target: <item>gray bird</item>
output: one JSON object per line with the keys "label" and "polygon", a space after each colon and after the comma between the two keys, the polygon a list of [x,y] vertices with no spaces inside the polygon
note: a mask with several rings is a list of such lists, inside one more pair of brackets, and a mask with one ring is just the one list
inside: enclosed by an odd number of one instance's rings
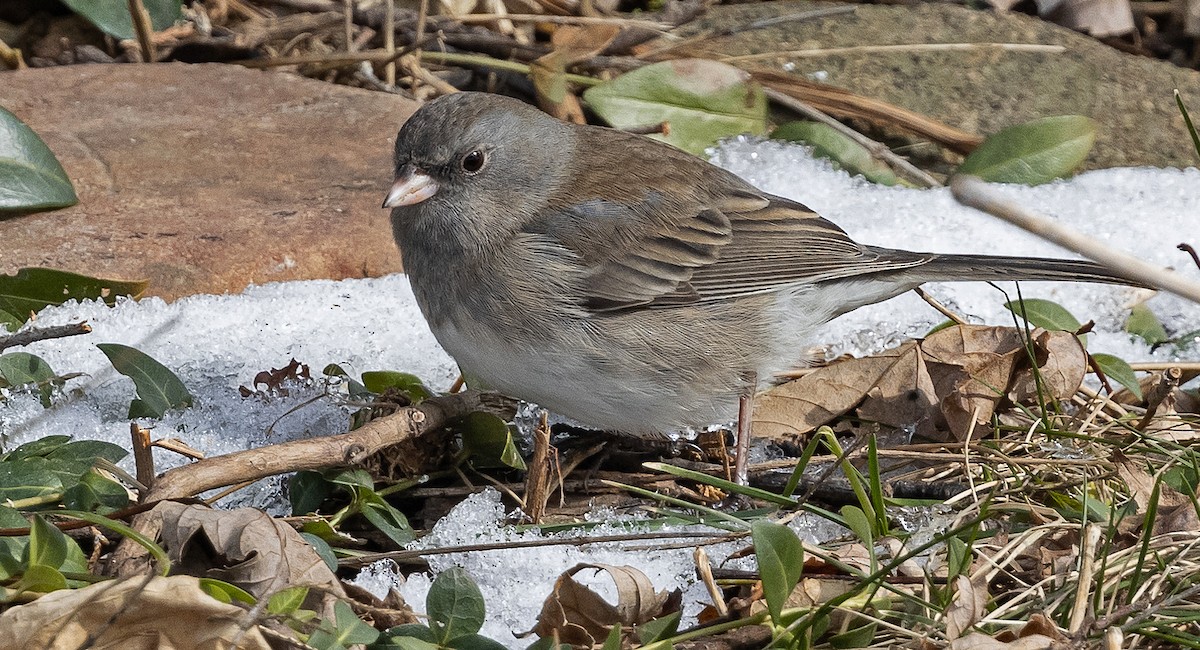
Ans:
{"label": "gray bird", "polygon": [[842,313],[889,298],[929,281],[986,280],[1071,280],[1130,284],[1096,264],[1080,261],[909,252],[858,244],[837,226],[800,203],[760,191],[729,172],[658,141],[609,129],[563,123],[517,100],[482,92],[446,95],[424,105],[400,128],[395,145],[395,182],[384,202],[418,303],[435,336],[469,378],[592,426],[637,435],[658,435],[735,419],[739,395],[750,389],[749,377],[768,378],[798,365],[817,327]]}

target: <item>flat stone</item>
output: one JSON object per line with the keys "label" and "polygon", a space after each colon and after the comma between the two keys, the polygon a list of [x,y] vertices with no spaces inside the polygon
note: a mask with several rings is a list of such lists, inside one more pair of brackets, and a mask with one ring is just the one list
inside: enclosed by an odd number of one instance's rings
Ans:
{"label": "flat stone", "polygon": [[376,276],[400,270],[400,257],[391,238],[387,212],[379,207],[391,181],[391,148],[398,127],[417,106],[401,97],[326,83],[285,73],[257,71],[231,65],[156,64],[152,65],[76,65],[0,73],[0,102],[37,132],[59,159],[76,188],[81,203],[65,210],[0,219],[0,274],[28,266],[45,266],[116,279],[149,279],[149,293],[169,299],[195,293],[238,292],[250,283],[305,279]]}
{"label": "flat stone", "polygon": [[[1017,13],[983,11],[942,3],[856,5],[844,14],[816,16],[808,12],[830,9],[829,2],[785,1],[713,6],[703,19],[687,25],[684,34],[735,32],[704,39],[692,52],[717,58],[734,57],[742,65],[753,65],[817,79],[861,95],[895,104],[958,128],[986,136],[1009,126],[1047,116],[1074,114],[1090,116],[1097,121],[1097,142],[1084,168],[1151,165],[1183,167],[1197,164],[1197,155],[1171,93],[1179,88],[1193,115],[1200,113],[1200,73],[1162,61],[1123,53],[1092,38],[1042,20]],[[757,20],[785,16],[798,18],[757,29],[743,28]],[[1028,43],[1063,47],[1060,52],[1030,51]],[[964,44],[939,49],[938,44]]]}

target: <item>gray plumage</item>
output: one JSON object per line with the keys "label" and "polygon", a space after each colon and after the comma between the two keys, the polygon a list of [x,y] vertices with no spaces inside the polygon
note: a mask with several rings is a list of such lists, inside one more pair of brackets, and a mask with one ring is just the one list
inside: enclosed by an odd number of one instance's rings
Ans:
{"label": "gray plumage", "polygon": [[919,253],[860,245],[838,227],[797,202],[762,192],[730,173],[662,143],[618,131],[563,123],[517,100],[481,93],[460,93],[433,100],[414,114],[398,133],[395,150],[396,184],[388,197],[394,233],[417,300],[436,337],[466,373],[492,388],[597,427],[650,436],[733,419],[748,370],[765,379],[798,364],[815,328],[837,315],[896,295],[928,281],[981,280],[1074,280],[1128,284],[1096,264],[1081,261]]}

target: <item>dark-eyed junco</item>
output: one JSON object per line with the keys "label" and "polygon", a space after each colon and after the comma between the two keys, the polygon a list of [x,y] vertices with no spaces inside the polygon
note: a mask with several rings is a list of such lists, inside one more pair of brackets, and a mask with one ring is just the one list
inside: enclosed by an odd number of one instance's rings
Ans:
{"label": "dark-eyed junco", "polygon": [[466,374],[503,393],[530,401],[591,426],[634,434],[658,434],[733,420],[749,375],[766,379],[797,365],[814,329],[833,317],[935,280],[1070,280],[1127,283],[1098,265],[1081,261],[919,253],[862,245],[802,204],[762,192],[728,172],[658,141],[609,129],[563,123],[518,100],[482,93],[459,93],[433,100],[416,112],[399,131],[395,147],[395,183],[384,201],[418,303],[437,338]]}

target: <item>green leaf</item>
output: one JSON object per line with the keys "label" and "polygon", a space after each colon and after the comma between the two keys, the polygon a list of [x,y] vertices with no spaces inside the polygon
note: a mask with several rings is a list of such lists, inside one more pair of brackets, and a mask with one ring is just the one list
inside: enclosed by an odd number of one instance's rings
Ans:
{"label": "green leaf", "polygon": [[[107,34],[115,38],[125,40],[135,38],[136,34],[130,14],[128,0],[63,0],[63,3]],[[181,3],[177,0],[143,0],[143,4],[149,15],[153,31],[162,31],[182,18]]]}
{"label": "green leaf", "polygon": [[842,507],[840,511],[842,518],[846,525],[859,539],[869,550],[873,547],[874,537],[870,520],[863,509],[856,506],[847,505]]}
{"label": "green leaf", "polygon": [[332,571],[336,572],[338,568],[338,563],[336,555],[329,543],[319,536],[315,534],[307,532],[301,532],[300,534]]}
{"label": "green leaf", "polygon": [[1036,185],[1067,175],[1077,168],[1086,158],[1096,139],[1096,122],[1088,117],[1069,115],[1045,118],[1007,128],[988,138],[966,158],[956,173],[973,175],[990,182],[1014,183]]}
{"label": "green leaf", "polygon": [[426,601],[426,611],[436,639],[444,645],[459,637],[477,633],[484,623],[485,617],[485,607],[482,593],[466,571],[460,567],[452,567],[438,574],[430,587]]}
{"label": "green leaf", "polygon": [[62,572],[53,567],[37,564],[31,564],[24,569],[19,580],[11,586],[15,591],[30,591],[44,593],[68,588],[69,584]]}
{"label": "green leaf", "polygon": [[1154,346],[1168,341],[1169,337],[1163,326],[1156,316],[1143,302],[1133,307],[1125,324],[1126,331],[1143,339],[1147,344]]}
{"label": "green leaf", "polygon": [[773,621],[779,622],[784,604],[799,581],[803,566],[803,547],[795,533],[789,527],[764,520],[757,520],[751,524],[751,534],[763,587],[763,594]]}
{"label": "green leaf", "polygon": [[[26,568],[23,560],[29,540],[29,536],[0,536],[0,580],[7,580],[20,574]],[[15,509],[0,504],[0,528],[24,528],[30,526],[30,522]]]}
{"label": "green leaf", "polygon": [[374,481],[370,473],[362,469],[340,469],[326,472],[325,476],[328,481],[335,484],[346,486],[352,488],[365,488],[369,490],[374,489]]}
{"label": "green leaf", "polygon": [[34,515],[30,523],[31,531],[24,561],[30,567],[37,565],[48,567],[67,573],[87,573],[87,559],[77,544],[56,527],[47,522],[39,515]]}
{"label": "green leaf", "polygon": [[1184,120],[1186,129],[1192,140],[1193,146],[1196,151],[1198,156],[1200,156],[1200,136],[1191,119],[1189,112],[1185,106],[1180,93],[1178,89],[1174,89],[1174,96],[1177,106]]}
{"label": "green leaf", "polygon": [[829,638],[829,643],[831,647],[839,650],[843,649],[862,648],[870,647],[875,637],[875,633],[877,628],[876,624],[872,622],[839,634],[834,635]]}
{"label": "green leaf", "polygon": [[822,123],[809,121],[795,121],[780,126],[771,134],[771,138],[803,143],[812,147],[814,155],[831,160],[850,174],[858,174],[875,183],[893,187],[901,182],[889,166],[874,156],[868,149],[832,127]]}
{"label": "green leaf", "polygon": [[60,305],[69,300],[101,299],[108,305],[114,305],[119,296],[139,297],[147,287],[147,282],[128,282],[96,278],[52,269],[22,268],[12,275],[0,275],[0,311],[8,315],[19,323],[25,323],[31,315],[48,306]]}
{"label": "green leaf", "polygon": [[1139,400],[1143,400],[1143,395],[1134,371],[1123,359],[1109,354],[1097,353],[1091,355],[1092,360],[1104,375],[1126,388]]}
{"label": "green leaf", "polygon": [[201,577],[198,586],[202,591],[220,602],[227,604],[238,602],[253,605],[257,603],[257,599],[252,594],[233,584],[215,579]]}
{"label": "green leaf", "polygon": [[401,546],[415,539],[415,534],[405,515],[391,505],[371,489],[359,488],[358,500],[361,508],[360,512],[371,524],[395,543]]}
{"label": "green leaf", "polygon": [[1042,299],[1025,299],[1021,301],[1010,301],[1003,306],[1033,325],[1049,330],[1076,332],[1082,327],[1081,323],[1066,309],[1054,302]]}
{"label": "green leaf", "polygon": [[[602,650],[621,650],[622,646],[622,626],[618,624],[619,625],[613,625],[601,649]],[[642,645],[647,643],[643,638]]]}
{"label": "green leaf", "polygon": [[6,211],[25,212],[61,208],[78,203],[78,199],[71,183],[60,163],[38,135],[11,112],[0,106],[0,214]]}
{"label": "green leaf", "polygon": [[[385,642],[373,644],[370,650],[442,650],[443,647],[434,642],[423,639],[410,634],[401,634],[388,637]],[[415,624],[397,627],[426,627]]]}
{"label": "green leaf", "polygon": [[94,440],[81,440],[70,442],[55,448],[46,455],[48,459],[82,461],[94,466],[97,460],[102,458],[112,463],[117,463],[126,457],[130,453],[120,446],[109,442]]}
{"label": "green leaf", "polygon": [[320,506],[333,492],[333,485],[326,478],[323,473],[304,469],[293,474],[288,483],[288,495],[293,516],[299,516],[317,512]]}
{"label": "green leaf", "polygon": [[175,374],[156,360],[134,348],[118,344],[97,344],[97,346],[108,358],[117,371],[133,380],[139,397],[131,403],[129,419],[141,417],[161,418],[166,412],[174,408],[190,407],[193,403],[193,397]]}
{"label": "green leaf", "polygon": [[652,64],[626,73],[610,81],[593,86],[584,92],[583,98],[599,116],[616,128],[627,129],[667,124],[670,133],[651,136],[694,154],[703,155],[706,148],[716,144],[721,138],[746,133],[761,135],[766,133],[767,103],[762,88],[743,71],[727,64],[701,59],[683,59]]}
{"label": "green leaf", "polygon": [[[58,473],[50,471],[52,463],[43,458],[33,457],[0,463],[0,503],[16,502],[61,493],[64,488],[62,476]],[[77,474],[71,481],[72,485],[79,478]]]}
{"label": "green leaf", "polygon": [[679,623],[683,612],[678,611],[647,622],[636,627],[636,632],[641,643],[645,645],[672,637],[677,633]]}
{"label": "green leaf", "polygon": [[268,602],[267,610],[270,614],[278,616],[290,615],[296,612],[302,605],[309,592],[309,588],[305,586],[296,586],[283,589],[269,597]]}
{"label": "green leaf", "polygon": [[507,650],[507,646],[489,638],[476,634],[469,634],[456,637],[447,643],[446,647],[455,650]]}
{"label": "green leaf", "polygon": [[7,354],[0,355],[0,388],[11,388],[29,385],[36,387],[41,402],[44,408],[50,408],[54,382],[58,377],[46,362],[39,357],[25,352],[15,352]]}
{"label": "green leaf", "polygon": [[309,645],[319,648],[342,648],[357,644],[365,644],[372,643],[379,638],[380,632],[362,621],[345,601],[338,600],[334,604],[335,620],[336,628],[332,631],[328,629],[329,621],[323,621],[322,627],[313,633],[308,641]]}
{"label": "green leaf", "polygon": [[125,488],[120,484],[100,474],[93,470],[86,473],[78,483],[70,486],[64,491],[62,501],[65,507],[72,510],[91,511],[106,513],[129,506],[129,495]]}
{"label": "green leaf", "polygon": [[409,373],[390,371],[368,371],[362,373],[362,384],[374,394],[383,394],[389,389],[394,389],[405,395],[414,404],[433,396],[433,392],[425,386],[419,377]]}
{"label": "green leaf", "polygon": [[408,637],[420,640],[431,644],[435,644],[435,638],[432,631],[428,626],[416,623],[395,626],[385,631],[384,635],[390,640],[399,637]]}
{"label": "green leaf", "polygon": [[21,445],[4,456],[0,456],[0,460],[7,461],[19,460],[36,457],[44,457],[50,454],[55,450],[71,442],[71,435],[50,435]]}
{"label": "green leaf", "polygon": [[470,454],[477,467],[491,467],[506,466],[521,470],[528,469],[517,448],[509,425],[502,419],[492,414],[481,412],[473,412],[458,421],[454,426],[455,430],[461,437],[464,447]]}
{"label": "green leaf", "polygon": [[54,372],[44,360],[32,354],[21,352],[14,352],[0,355],[0,387],[15,387],[30,384],[36,384],[52,379],[56,376]]}

